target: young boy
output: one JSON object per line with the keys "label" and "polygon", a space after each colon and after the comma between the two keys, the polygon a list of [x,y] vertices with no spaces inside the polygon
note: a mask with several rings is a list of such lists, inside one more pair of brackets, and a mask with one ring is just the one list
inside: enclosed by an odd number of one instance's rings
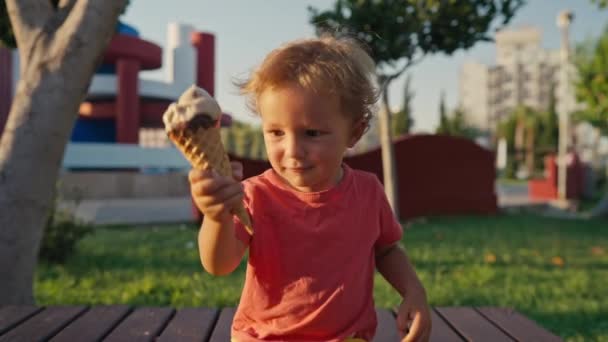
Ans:
{"label": "young boy", "polygon": [[[374,66],[370,57],[353,40],[324,37],[293,42],[270,52],[261,65],[240,88],[249,98],[252,109],[260,115],[267,153],[272,168],[241,183],[242,167],[233,163],[234,179],[222,177],[211,171],[192,170],[189,175],[193,198],[205,217],[198,237],[201,262],[206,270],[215,275],[229,274],[237,267],[248,249],[249,255],[245,284],[232,327],[232,341],[372,341],[377,324],[373,298],[373,276],[376,268],[399,293],[403,299],[398,311],[397,324],[406,341],[425,341],[429,337],[431,322],[425,291],[405,253],[398,245],[402,235],[402,228],[395,219],[378,179],[372,174],[351,169],[342,162],[345,151],[356,143],[365,131],[372,115],[377,93],[372,81]],[[254,233],[249,235],[241,223],[230,214],[231,208],[243,201],[253,221]]]}

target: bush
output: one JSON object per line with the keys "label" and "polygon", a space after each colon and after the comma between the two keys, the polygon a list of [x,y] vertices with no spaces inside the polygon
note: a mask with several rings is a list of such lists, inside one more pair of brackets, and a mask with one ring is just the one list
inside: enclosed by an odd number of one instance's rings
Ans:
{"label": "bush", "polygon": [[93,232],[92,226],[77,220],[73,214],[68,211],[57,210],[55,201],[52,207],[44,232],[39,253],[39,260],[50,263],[63,263],[73,254],[77,243],[88,234]]}

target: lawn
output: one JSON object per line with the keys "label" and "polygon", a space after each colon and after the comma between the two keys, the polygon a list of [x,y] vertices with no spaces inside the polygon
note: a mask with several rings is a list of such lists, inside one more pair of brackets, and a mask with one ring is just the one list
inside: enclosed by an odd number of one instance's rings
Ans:
{"label": "lawn", "polygon": [[[568,341],[608,341],[608,221],[568,221],[525,215],[512,216],[439,218],[419,221],[407,226],[403,242],[428,292],[430,304],[434,306],[496,306],[513,307]],[[77,253],[64,266],[42,265],[38,267],[35,288],[36,301],[41,305],[64,304],[114,304],[184,306],[233,306],[237,304],[244,275],[244,263],[231,276],[214,277],[204,272],[199,263],[196,241],[196,227],[185,225],[151,227],[123,227],[101,228],[78,244]],[[375,287],[375,296],[378,307],[393,307],[400,301],[388,284],[378,275]]]}

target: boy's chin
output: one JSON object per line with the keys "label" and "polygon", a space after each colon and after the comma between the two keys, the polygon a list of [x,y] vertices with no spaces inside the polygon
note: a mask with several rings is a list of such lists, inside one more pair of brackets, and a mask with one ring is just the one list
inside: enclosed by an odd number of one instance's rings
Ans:
{"label": "boy's chin", "polygon": [[291,178],[284,179],[287,184],[292,188],[300,192],[318,192],[326,190],[334,186],[336,184],[331,184],[327,182],[315,182],[297,177],[295,178],[291,177]]}

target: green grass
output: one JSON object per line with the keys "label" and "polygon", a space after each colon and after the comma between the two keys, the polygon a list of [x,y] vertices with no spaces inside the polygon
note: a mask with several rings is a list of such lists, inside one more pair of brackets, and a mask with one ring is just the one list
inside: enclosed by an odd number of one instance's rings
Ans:
{"label": "green grass", "polygon": [[[608,223],[604,221],[566,221],[526,215],[489,217],[436,218],[417,222],[407,227],[403,242],[428,292],[430,304],[434,306],[497,306],[512,307],[569,341],[608,341]],[[214,277],[204,272],[200,266],[196,244],[196,228],[192,226],[165,226],[161,227],[101,228],[78,244],[78,253],[64,266],[39,265],[34,291],[40,305],[65,304],[114,304],[184,306],[232,306],[237,305],[244,276],[244,263],[229,277]],[[399,301],[397,295],[381,277],[376,277],[375,296],[378,307],[394,307]]]}

